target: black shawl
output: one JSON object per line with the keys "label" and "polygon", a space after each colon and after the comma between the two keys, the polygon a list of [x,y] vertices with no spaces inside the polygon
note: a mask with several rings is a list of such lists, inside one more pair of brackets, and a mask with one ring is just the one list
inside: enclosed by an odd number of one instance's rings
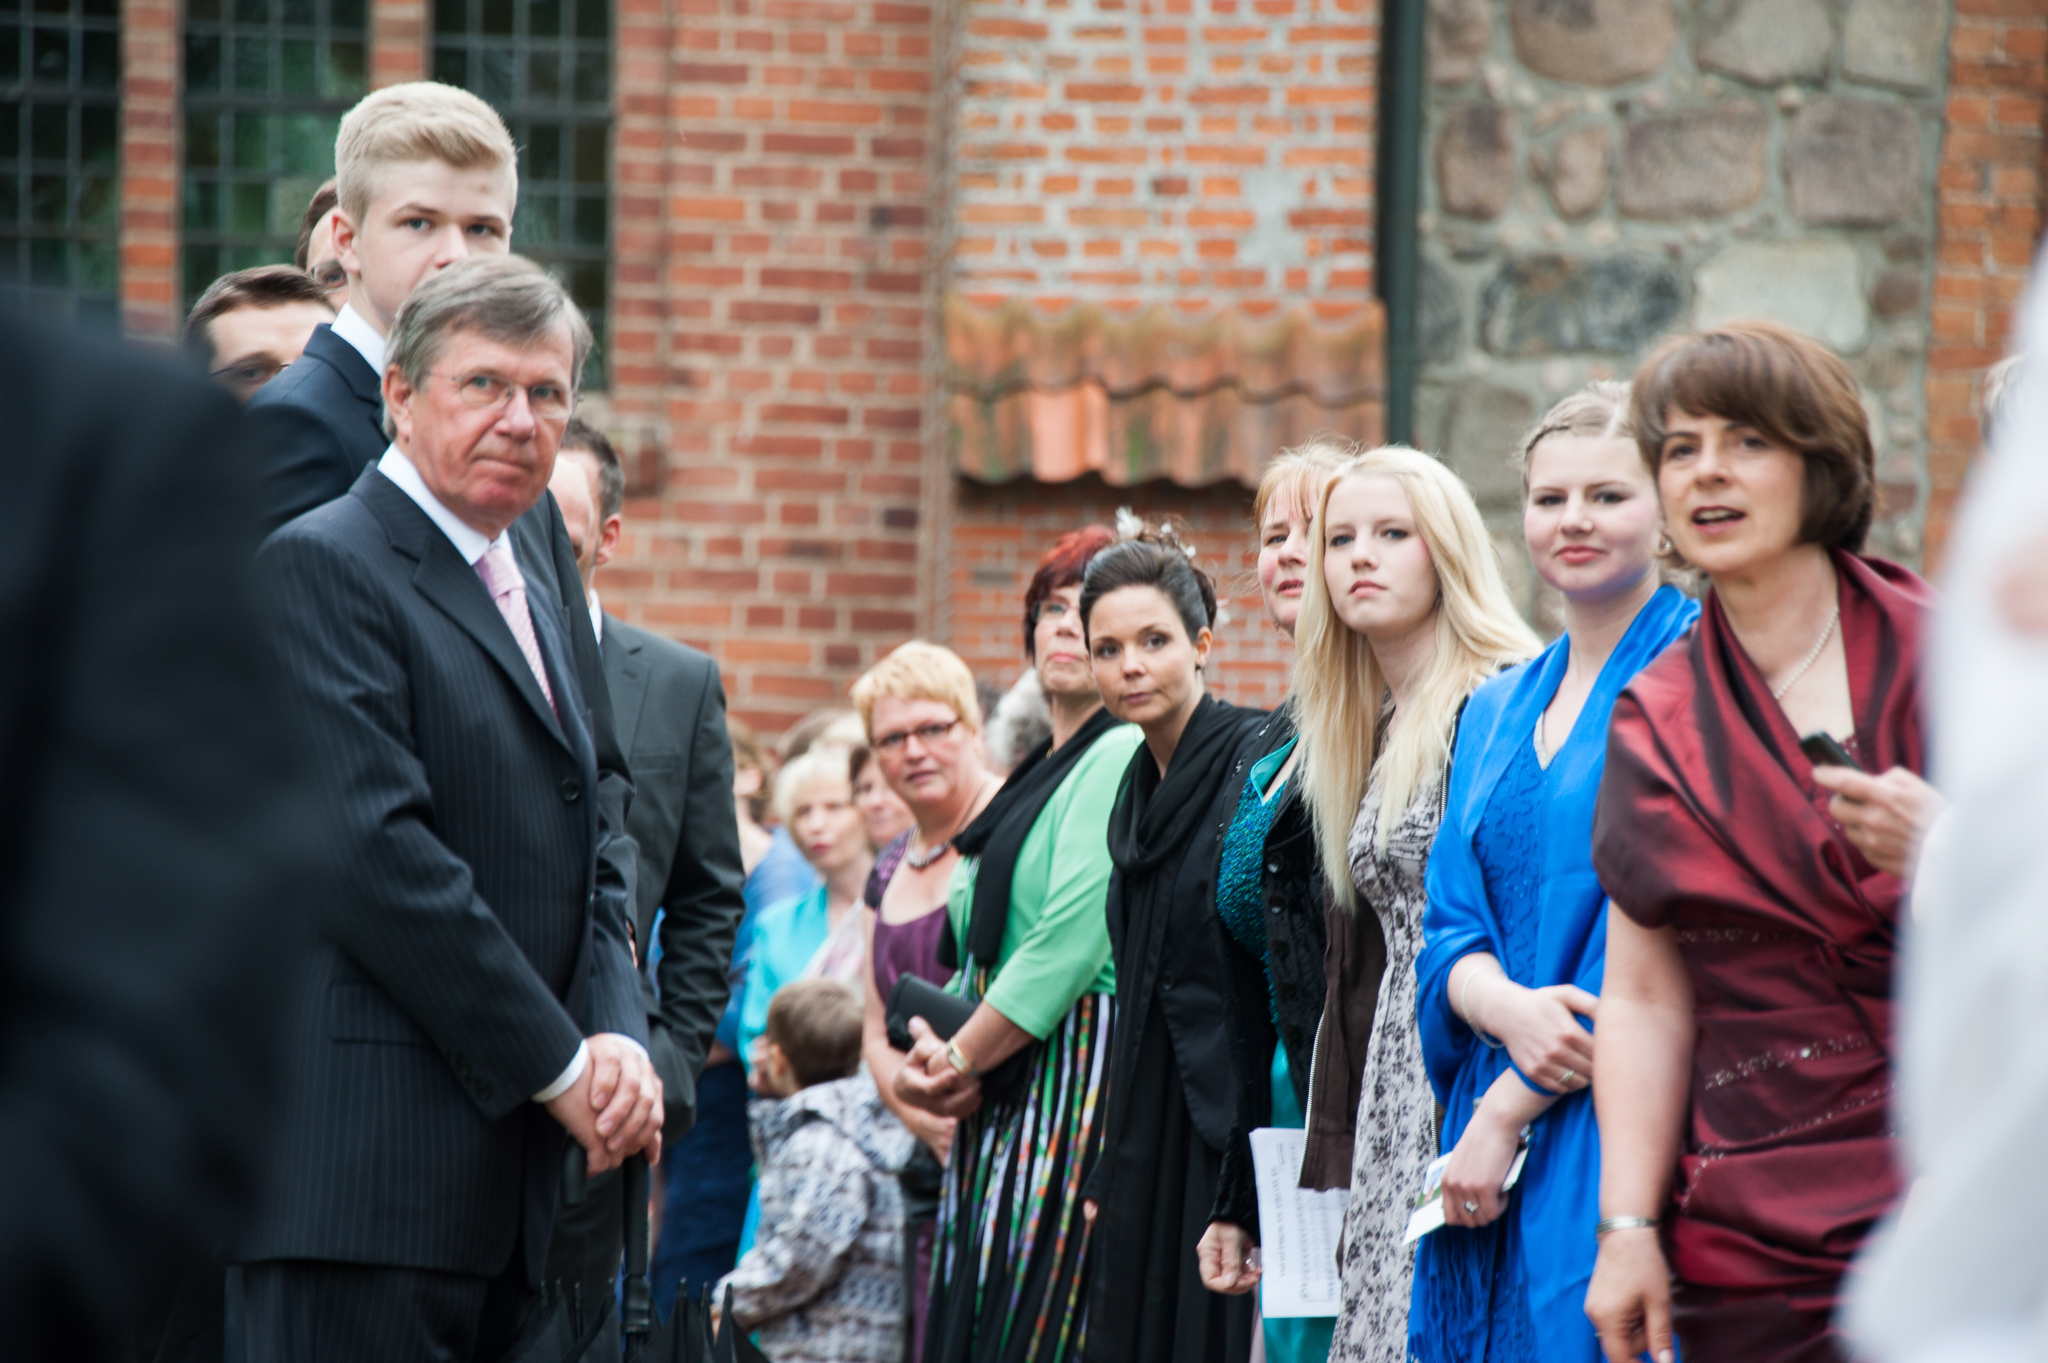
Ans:
{"label": "black shawl", "polygon": [[[975,820],[952,841],[961,857],[980,857],[964,949],[965,957],[993,970],[999,958],[1008,919],[1016,864],[1023,845],[1046,804],[1094,742],[1119,724],[1104,708],[1098,707],[1085,723],[1055,752],[1049,738],[1034,748],[1010,774],[1005,784]],[[942,964],[957,968],[962,962],[949,933],[941,945]]]}

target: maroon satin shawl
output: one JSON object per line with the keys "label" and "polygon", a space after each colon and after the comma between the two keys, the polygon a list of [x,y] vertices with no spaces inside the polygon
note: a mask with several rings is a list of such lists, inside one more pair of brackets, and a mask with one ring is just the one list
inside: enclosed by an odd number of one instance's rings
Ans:
{"label": "maroon satin shawl", "polygon": [[[1694,986],[1698,1036],[1692,1069],[1691,1108],[1668,1225],[1672,1267],[1680,1283],[1718,1292],[1773,1294],[1813,1306],[1830,1302],[1853,1254],[1901,1189],[1886,1110],[1890,1086],[1891,986],[1902,881],[1871,866],[1834,823],[1791,726],[1710,592],[1697,628],[1636,677],[1615,706],[1594,834],[1594,865],[1614,904],[1644,926],[1672,925]],[[1919,661],[1933,590],[1906,568],[1835,551],[1841,618],[1859,759],[1866,770],[1923,769]]]}

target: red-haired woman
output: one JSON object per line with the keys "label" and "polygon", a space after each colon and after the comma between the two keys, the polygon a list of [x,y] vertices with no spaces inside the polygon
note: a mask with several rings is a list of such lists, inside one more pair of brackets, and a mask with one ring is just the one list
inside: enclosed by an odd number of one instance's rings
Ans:
{"label": "red-haired woman", "polygon": [[[1103,829],[1141,734],[1107,715],[1097,690],[1077,605],[1085,568],[1115,537],[1099,526],[1065,535],[1042,560],[1023,602],[1024,645],[1051,708],[1053,736],[1027,754],[980,817],[952,842],[963,859],[951,882],[947,912],[960,968],[955,987],[979,1007],[948,1044],[925,1034],[895,1078],[899,1098],[933,1112],[959,1118],[940,1204],[936,1260],[923,1356],[932,1363],[1057,1363],[1077,1356],[1083,1334],[1088,1248],[1079,1192],[1100,1147],[1114,983],[1104,901],[1112,865]],[[1024,1072],[1000,1092],[983,1093],[979,1077],[1028,1047]]]}
{"label": "red-haired woman", "polygon": [[1848,1354],[1830,1320],[1849,1260],[1900,1190],[1889,1124],[1892,974],[1903,880],[1880,849],[1873,859],[1837,818],[1857,819],[1834,793],[1848,788],[1808,759],[1821,735],[1885,782],[1860,794],[1924,793],[1918,676],[1931,589],[1906,569],[1859,555],[1873,515],[1873,449],[1856,382],[1840,360],[1810,338],[1753,322],[1669,342],[1644,363],[1632,383],[1634,436],[1656,480],[1674,551],[1709,581],[1697,630],[1640,673],[1615,705],[1596,819],[1593,862],[1611,903],[1593,1086],[1603,1156],[1598,1256],[1586,1304],[1608,1359],[1671,1358],[1673,1327],[1687,1363],[1822,1363]]}

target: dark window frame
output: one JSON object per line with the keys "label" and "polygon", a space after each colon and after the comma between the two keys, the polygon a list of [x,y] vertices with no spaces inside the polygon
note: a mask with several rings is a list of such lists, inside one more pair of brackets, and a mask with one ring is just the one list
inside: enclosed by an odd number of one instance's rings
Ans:
{"label": "dark window frame", "polygon": [[320,183],[333,174],[334,136],[341,118],[368,90],[370,35],[368,0],[187,0],[183,41],[185,72],[183,99],[182,290],[185,308],[218,275],[253,265],[291,262],[305,208]]}
{"label": "dark window frame", "polygon": [[504,118],[519,149],[519,199],[512,240],[513,250],[542,264],[563,281],[588,316],[597,339],[584,387],[601,390],[609,384],[608,331],[612,227],[611,160],[615,23],[611,0],[434,0],[431,78],[477,93]]}
{"label": "dark window frame", "polygon": [[0,0],[0,293],[26,307],[90,325],[118,328],[120,319],[119,239],[120,221],[120,41],[118,0]]}

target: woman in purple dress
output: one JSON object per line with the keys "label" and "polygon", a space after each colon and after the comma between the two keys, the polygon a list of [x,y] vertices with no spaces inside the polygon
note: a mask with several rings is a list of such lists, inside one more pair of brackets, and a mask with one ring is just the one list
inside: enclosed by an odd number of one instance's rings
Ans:
{"label": "woman in purple dress", "polygon": [[942,987],[954,972],[940,962],[948,884],[959,858],[951,843],[990,800],[1002,783],[982,763],[981,716],[971,672],[950,649],[915,641],[892,652],[854,685],[852,698],[866,725],[875,767],[912,813],[914,825],[882,850],[870,879],[863,914],[869,938],[863,1056],[885,1103],[924,1144],[931,1157],[916,1159],[904,1176],[907,1216],[914,1235],[911,1273],[913,1357],[920,1357],[929,1285],[937,1192],[957,1121],[903,1103],[892,1083],[905,1058],[887,1043],[883,1006],[900,976],[911,973]]}

